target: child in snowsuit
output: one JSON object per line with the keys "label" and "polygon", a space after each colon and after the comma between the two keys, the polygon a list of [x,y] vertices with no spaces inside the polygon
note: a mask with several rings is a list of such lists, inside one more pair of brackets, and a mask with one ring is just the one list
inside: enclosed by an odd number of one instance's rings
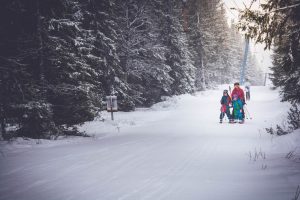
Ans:
{"label": "child in snowsuit", "polygon": [[242,102],[238,97],[238,95],[234,94],[233,97],[232,101],[233,111],[233,117],[235,122],[243,123],[244,122],[243,117],[242,111],[243,107],[243,103]]}
{"label": "child in snowsuit", "polygon": [[228,90],[224,90],[223,93],[223,95],[220,102],[222,106],[221,107],[220,119],[220,123],[222,123],[223,119],[225,116],[226,113],[228,120],[229,118],[229,122],[232,122],[232,117],[230,113],[231,98],[230,97],[228,94]]}

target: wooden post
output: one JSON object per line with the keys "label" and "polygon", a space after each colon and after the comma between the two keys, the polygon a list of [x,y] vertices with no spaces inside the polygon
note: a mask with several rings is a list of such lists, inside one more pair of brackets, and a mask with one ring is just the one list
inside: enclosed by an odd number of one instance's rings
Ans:
{"label": "wooden post", "polygon": [[113,104],[112,95],[110,99],[111,103],[111,120],[114,120],[113,111]]}

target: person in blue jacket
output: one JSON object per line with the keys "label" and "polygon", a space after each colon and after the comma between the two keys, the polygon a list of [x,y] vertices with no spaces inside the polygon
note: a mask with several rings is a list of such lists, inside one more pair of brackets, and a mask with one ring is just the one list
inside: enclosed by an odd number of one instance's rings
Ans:
{"label": "person in blue jacket", "polygon": [[244,123],[242,111],[243,107],[243,103],[242,102],[238,97],[238,95],[234,94],[232,98],[233,114],[234,122]]}
{"label": "person in blue jacket", "polygon": [[231,98],[230,97],[228,93],[228,90],[224,90],[223,93],[223,95],[220,102],[222,106],[221,107],[220,119],[220,123],[224,122],[223,121],[224,116],[225,118],[225,114],[226,114],[228,119],[229,119],[229,122],[232,122],[232,117],[230,113]]}

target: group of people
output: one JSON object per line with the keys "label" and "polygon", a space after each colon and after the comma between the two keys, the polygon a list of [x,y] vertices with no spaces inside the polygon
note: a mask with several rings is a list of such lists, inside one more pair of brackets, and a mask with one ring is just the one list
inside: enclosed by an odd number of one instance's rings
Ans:
{"label": "group of people", "polygon": [[[229,120],[229,123],[244,123],[245,119],[244,104],[245,106],[246,102],[245,95],[243,90],[240,86],[238,82],[234,84],[234,88],[230,96],[228,90],[223,90],[223,95],[220,102],[221,102],[222,107],[221,105],[220,123],[222,123],[225,116],[226,115]],[[247,100],[250,100],[250,86],[246,84],[246,96]],[[231,108],[233,108],[231,113],[230,107]]]}

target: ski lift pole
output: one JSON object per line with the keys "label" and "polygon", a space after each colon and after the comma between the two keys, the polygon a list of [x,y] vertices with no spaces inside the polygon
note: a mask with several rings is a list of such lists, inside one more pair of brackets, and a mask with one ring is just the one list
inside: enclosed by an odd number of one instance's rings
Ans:
{"label": "ski lift pole", "polygon": [[243,61],[241,66],[240,79],[240,84],[242,85],[244,84],[245,70],[247,62],[247,58],[249,49],[249,39],[247,36],[245,39],[245,45],[244,54]]}

